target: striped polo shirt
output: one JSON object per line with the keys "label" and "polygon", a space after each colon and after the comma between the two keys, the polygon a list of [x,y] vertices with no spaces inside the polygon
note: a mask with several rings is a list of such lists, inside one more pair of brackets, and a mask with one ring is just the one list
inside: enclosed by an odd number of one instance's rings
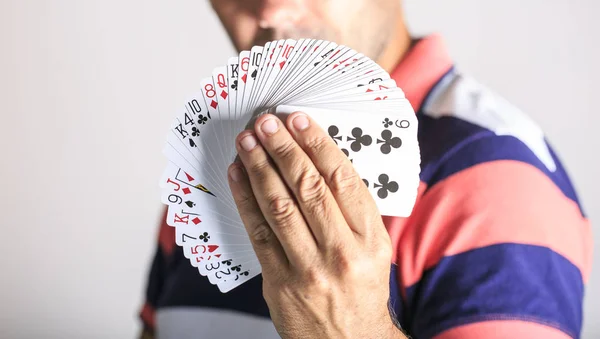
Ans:
{"label": "striped polo shirt", "polygon": [[[419,40],[391,74],[412,104],[419,119],[419,139],[422,158],[419,195],[411,216],[407,218],[383,217],[394,246],[395,257],[390,276],[390,302],[400,325],[414,339],[543,338],[547,339],[578,338],[581,332],[584,289],[590,275],[592,254],[591,229],[568,175],[539,126],[525,114],[497,94],[458,70],[448,55],[441,37],[434,34]],[[174,228],[162,223],[155,255],[149,273],[145,303],[140,312],[143,326],[161,339],[212,338],[278,338],[262,295],[262,280],[259,276],[226,294],[222,294],[190,264],[174,241]]]}

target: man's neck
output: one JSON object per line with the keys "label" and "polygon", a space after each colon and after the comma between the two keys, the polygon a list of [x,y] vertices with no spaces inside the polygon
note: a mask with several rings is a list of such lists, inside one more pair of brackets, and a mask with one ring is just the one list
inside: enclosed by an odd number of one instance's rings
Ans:
{"label": "man's neck", "polygon": [[413,39],[411,37],[401,12],[399,13],[393,33],[390,37],[390,41],[389,42],[376,62],[387,72],[391,73],[403,59],[410,49],[413,43]]}

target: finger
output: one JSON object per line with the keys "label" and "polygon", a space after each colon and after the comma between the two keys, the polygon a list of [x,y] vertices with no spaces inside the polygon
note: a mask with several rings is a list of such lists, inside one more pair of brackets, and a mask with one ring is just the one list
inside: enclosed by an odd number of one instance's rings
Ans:
{"label": "finger", "polygon": [[298,267],[309,265],[316,258],[317,250],[316,242],[305,221],[293,197],[266,153],[251,131],[244,131],[239,135],[236,143],[239,155],[249,178],[250,184],[258,205],[264,217],[277,237],[291,265]]}
{"label": "finger", "polygon": [[240,216],[248,234],[255,252],[265,274],[271,276],[275,273],[279,274],[288,267],[289,263],[280,243],[265,219],[259,207],[251,187],[246,173],[241,163],[236,162],[229,167],[228,174],[228,179],[231,192],[238,209]]}
{"label": "finger", "polygon": [[265,149],[276,164],[283,178],[292,191],[308,224],[320,246],[329,247],[343,240],[351,234],[339,208],[325,181],[311,160],[293,138],[287,130],[279,118],[272,115],[265,115],[256,120],[256,133]]}
{"label": "finger", "polygon": [[354,232],[364,235],[374,230],[381,231],[384,226],[378,209],[366,186],[345,154],[339,148],[327,133],[312,119],[307,115],[301,112],[295,112],[287,118],[286,124],[291,134],[298,144],[312,161],[325,180],[347,223]]}

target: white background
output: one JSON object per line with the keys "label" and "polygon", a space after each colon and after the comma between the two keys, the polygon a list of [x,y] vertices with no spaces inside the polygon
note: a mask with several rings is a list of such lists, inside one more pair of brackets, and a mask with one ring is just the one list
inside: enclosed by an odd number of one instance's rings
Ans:
{"label": "white background", "polygon": [[[0,191],[2,238],[0,249],[0,338],[132,338],[138,329],[137,312],[141,302],[148,265],[154,250],[159,207],[158,179],[165,163],[161,150],[169,123],[183,99],[198,88],[199,80],[234,53],[206,0],[180,0],[176,1],[2,0],[0,4],[0,141],[2,159]],[[595,243],[600,243],[598,181],[599,112],[595,100],[600,96],[599,79],[600,6],[597,0],[406,0],[408,20],[414,33],[442,32],[457,65],[526,111],[544,128],[565,162],[594,226]],[[595,251],[595,268],[587,293],[584,338],[600,338],[600,251]]]}

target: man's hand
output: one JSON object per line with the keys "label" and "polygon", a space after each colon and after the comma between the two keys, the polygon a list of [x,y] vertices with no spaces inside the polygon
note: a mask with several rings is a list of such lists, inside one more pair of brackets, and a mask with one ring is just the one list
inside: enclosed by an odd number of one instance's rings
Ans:
{"label": "man's hand", "polygon": [[263,293],[277,331],[284,338],[405,338],[392,322],[388,309],[391,242],[374,201],[350,162],[326,133],[304,113],[296,112],[288,117],[285,124],[273,115],[263,115],[255,122],[255,131],[244,131],[238,136],[236,143],[241,163],[237,162],[229,168],[229,183],[236,203],[261,265],[264,283]]}

